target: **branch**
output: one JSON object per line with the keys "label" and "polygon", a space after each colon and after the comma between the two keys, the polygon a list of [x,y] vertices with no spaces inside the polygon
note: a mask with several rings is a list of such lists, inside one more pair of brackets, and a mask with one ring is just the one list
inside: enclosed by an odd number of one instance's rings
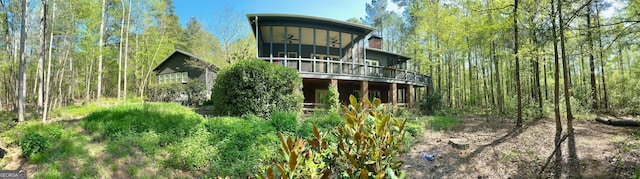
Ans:
{"label": "branch", "polygon": [[573,12],[571,17],[565,21],[565,24],[562,24],[566,27],[568,27],[571,21],[578,15],[581,10],[591,4],[591,0],[590,0],[587,2],[575,11]]}
{"label": "branch", "polygon": [[582,28],[572,28],[569,30],[585,30],[597,28],[609,26],[613,26],[621,24],[630,23],[635,24],[640,23],[640,20],[621,20],[623,21],[614,22],[612,23],[599,25],[586,27]]}
{"label": "branch", "polygon": [[560,148],[563,141],[566,140],[569,135],[570,134],[567,134],[563,136],[559,142],[555,145],[554,150],[546,160],[545,164],[542,167],[538,173],[538,175],[541,175],[544,171],[550,162],[554,155],[558,150]]}

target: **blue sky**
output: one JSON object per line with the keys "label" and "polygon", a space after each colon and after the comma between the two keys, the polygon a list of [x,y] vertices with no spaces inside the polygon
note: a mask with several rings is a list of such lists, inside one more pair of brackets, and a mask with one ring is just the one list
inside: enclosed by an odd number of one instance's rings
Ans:
{"label": "blue sky", "polygon": [[[240,18],[240,22],[243,26],[247,26],[245,33],[250,33],[246,18],[246,14],[259,13],[276,13],[295,14],[315,16],[340,20],[345,20],[352,17],[360,18],[366,16],[365,7],[370,0],[176,0],[174,2],[175,8],[175,12],[179,17],[180,22],[184,27],[189,17],[196,17],[202,23],[204,27],[211,31],[215,31],[219,24],[225,22],[220,20],[228,10],[226,9],[232,9],[233,14]],[[389,10],[399,11],[398,7],[389,1]]]}

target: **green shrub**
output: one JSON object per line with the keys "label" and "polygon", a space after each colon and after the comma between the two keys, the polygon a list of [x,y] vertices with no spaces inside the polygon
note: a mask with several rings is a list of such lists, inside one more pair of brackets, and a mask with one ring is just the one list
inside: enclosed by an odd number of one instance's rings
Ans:
{"label": "green shrub", "polygon": [[338,86],[334,86],[331,84],[329,84],[326,99],[327,97],[326,102],[327,112],[332,113],[339,113],[341,109],[340,108],[339,93],[337,87]]}
{"label": "green shrub", "polygon": [[428,95],[420,102],[419,107],[424,113],[430,115],[434,114],[435,111],[442,108],[442,103],[443,105],[442,98],[442,94],[439,92],[433,92],[432,94]]}
{"label": "green shrub", "polygon": [[287,67],[275,65],[261,60],[253,59],[251,60],[244,60],[220,70],[214,84],[212,97],[214,106],[214,112],[219,115],[242,116],[248,114],[253,114],[263,118],[269,118],[275,111],[294,112],[300,112],[303,97],[301,93],[302,81],[296,70]]}
{"label": "green shrub", "polygon": [[307,122],[309,122],[316,125],[317,126],[321,129],[325,129],[334,128],[340,125],[344,124],[344,120],[342,117],[339,113],[333,113],[329,112],[329,113],[328,113],[319,112],[315,113],[310,117],[304,120]]}
{"label": "green shrub", "polygon": [[269,121],[260,119],[250,120],[240,118],[228,117],[217,118],[209,119],[204,125],[206,130],[211,134],[208,141],[210,146],[215,146],[217,152],[210,167],[213,176],[232,176],[232,178],[243,178],[250,175],[256,171],[258,166],[264,165],[269,161],[273,160],[275,154],[277,149],[277,138],[275,130]]}
{"label": "green shrub", "polygon": [[188,97],[188,102],[187,100],[188,105],[200,105],[204,104],[205,101],[208,100],[206,94],[207,96],[206,86],[204,82],[202,80],[196,79],[197,80],[192,80],[188,82],[184,88],[185,92]]}
{"label": "green shrub", "polygon": [[191,110],[177,104],[157,103],[144,103],[146,104],[123,105],[97,111],[85,117],[79,124],[88,132],[97,133],[108,139],[114,139],[123,136],[134,134],[140,134],[152,131],[158,134],[160,145],[165,145],[179,141],[184,137],[189,136],[195,132],[197,127],[202,121],[202,117]]}
{"label": "green shrub", "polygon": [[434,130],[450,130],[455,128],[461,121],[460,119],[456,117],[440,116],[438,116],[428,117],[427,122],[428,126]]}
{"label": "green shrub", "polygon": [[424,133],[424,124],[423,124],[417,120],[411,120],[413,121],[408,121],[405,126],[405,131],[407,131],[412,137],[417,138],[422,137],[422,136]]}
{"label": "green shrub", "polygon": [[277,131],[290,132],[292,132],[291,133],[296,131],[297,123],[297,118],[295,113],[287,112],[275,112],[271,117],[270,123]]}
{"label": "green shrub", "polygon": [[372,104],[366,99],[357,103],[355,97],[351,94],[349,107],[343,106],[344,112],[344,124],[337,126],[337,132],[331,134],[337,138],[337,142],[332,142],[328,140],[329,133],[321,133],[317,127],[313,126],[313,138],[305,139],[286,137],[280,132],[279,135],[281,147],[279,153],[283,160],[276,162],[275,166],[266,168],[260,175],[264,178],[301,178],[306,176],[327,178],[331,178],[332,172],[337,171],[343,172],[333,174],[333,178],[337,177],[360,178],[382,178],[386,175],[394,175],[398,172],[402,177],[404,172],[399,171],[402,163],[399,159],[400,154],[406,146],[404,140],[407,135],[404,128],[407,120],[392,118],[392,116],[377,97]]}
{"label": "green shrub", "polygon": [[203,129],[199,129],[194,135],[186,138],[182,141],[176,145],[170,146],[168,150],[170,155],[166,161],[166,165],[179,169],[195,170],[198,169],[206,169],[213,161],[217,153],[217,149],[209,143],[210,133]]}
{"label": "green shrub", "polygon": [[46,138],[43,136],[35,132],[29,132],[24,135],[24,136],[19,142],[19,144],[22,150],[23,155],[28,158],[29,158],[38,153],[49,149],[50,145]]}
{"label": "green shrub", "polygon": [[146,92],[147,92],[146,100],[148,101],[157,102],[173,102],[181,98],[181,95],[185,93],[184,85],[176,83],[171,83],[173,84],[154,84],[149,86]]}

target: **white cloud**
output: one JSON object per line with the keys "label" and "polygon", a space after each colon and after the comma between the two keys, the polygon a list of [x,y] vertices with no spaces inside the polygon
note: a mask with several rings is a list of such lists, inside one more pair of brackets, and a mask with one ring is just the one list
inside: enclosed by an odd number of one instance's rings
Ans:
{"label": "white cloud", "polygon": [[398,14],[402,14],[406,7],[399,7],[396,3],[390,2],[389,2],[387,6],[387,11],[391,11]]}
{"label": "white cloud", "polygon": [[623,2],[617,1],[607,1],[613,5],[604,11],[602,11],[602,16],[605,18],[610,18],[617,14],[620,9],[624,7],[624,6]]}

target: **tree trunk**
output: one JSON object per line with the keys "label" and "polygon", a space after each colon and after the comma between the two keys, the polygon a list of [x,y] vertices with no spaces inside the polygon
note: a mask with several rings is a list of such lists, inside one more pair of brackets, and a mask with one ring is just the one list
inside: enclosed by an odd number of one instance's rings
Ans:
{"label": "tree trunk", "polygon": [[[476,95],[475,94],[473,82],[473,78],[472,76],[473,70],[471,54],[471,48],[469,48],[468,55],[468,64],[469,72],[468,76],[469,80],[469,96],[468,98],[470,102],[470,105],[473,106],[475,105],[475,100],[474,100]],[[466,89],[465,87],[464,89]]]}
{"label": "tree trunk", "polygon": [[540,81],[539,68],[539,58],[540,57],[536,56],[536,59],[533,65],[534,65],[534,84],[536,92],[536,97],[538,102],[539,114],[540,116],[538,117],[542,117],[543,115],[543,104]]}
{"label": "tree trunk", "polygon": [[561,46],[560,47],[562,58],[564,77],[564,83],[565,102],[567,118],[567,123],[568,145],[569,161],[570,167],[569,178],[581,178],[578,161],[577,152],[575,148],[575,135],[573,131],[573,123],[572,125],[573,117],[571,107],[570,99],[571,95],[569,88],[570,88],[570,81],[571,77],[569,73],[568,66],[568,60],[566,54],[564,28],[564,23],[562,13],[562,0],[558,0],[558,9],[560,42]]}
{"label": "tree trunk", "polygon": [[124,0],[121,1],[122,11],[121,27],[120,31],[119,50],[118,67],[118,71],[117,94],[117,98],[119,102],[121,99],[122,79],[122,61],[123,51],[122,46],[123,48],[123,43],[122,41],[124,37],[124,32],[125,24],[124,26],[125,16],[125,4]]}
{"label": "tree trunk", "polygon": [[598,108],[598,96],[596,83],[595,70],[595,62],[593,52],[594,54],[594,49],[592,32],[591,27],[591,5],[587,5],[587,25],[589,29],[587,31],[587,38],[589,45],[589,55],[590,75],[591,95],[589,95],[590,101],[588,102],[592,103],[592,108],[595,110],[599,109]]}
{"label": "tree trunk", "polygon": [[517,117],[516,126],[521,128],[523,119],[522,118],[522,97],[521,90],[520,73],[520,69],[518,50],[518,26],[517,16],[518,0],[514,0],[514,25],[513,23],[514,29],[514,45],[515,67],[516,86],[517,98]]}
{"label": "tree trunk", "polygon": [[453,78],[453,63],[452,65],[453,58],[451,54],[449,52],[447,55],[448,58],[445,60],[447,60],[448,72],[447,86],[448,92],[448,99],[449,107],[453,107],[454,104],[452,100],[453,100],[452,80]]}
{"label": "tree trunk", "polygon": [[499,60],[496,56],[496,48],[494,42],[492,42],[492,53],[494,65],[495,75],[495,81],[497,85],[496,88],[497,98],[498,110],[500,114],[504,114],[504,95],[503,97],[501,82],[500,77],[499,64],[500,64]]}
{"label": "tree trunk", "polygon": [[[45,82],[44,105],[44,109],[42,119],[44,121],[48,120],[47,119],[50,104],[49,102],[50,94],[51,68],[52,64],[53,35],[53,31],[52,29],[50,33],[49,46],[48,58],[47,67],[47,72]],[[53,3],[53,7],[52,12],[53,12],[52,17],[52,23],[55,23],[55,0]]]}
{"label": "tree trunk", "polygon": [[21,26],[20,35],[20,40],[19,63],[18,86],[18,100],[17,105],[18,117],[18,121],[21,122],[25,121],[25,107],[26,85],[26,41],[27,37],[26,30],[26,24],[28,9],[29,0],[22,0]]}
{"label": "tree trunk", "polygon": [[40,58],[38,59],[37,70],[37,78],[38,82],[36,86],[37,86],[38,90],[37,96],[38,100],[37,101],[38,113],[41,114],[43,113],[43,96],[44,98],[43,92],[44,76],[43,72],[44,58],[46,51],[46,17],[47,11],[46,13],[47,5],[47,0],[42,0],[40,29],[41,37],[40,35],[41,51]]}
{"label": "tree trunk", "polygon": [[106,0],[102,0],[102,9],[101,13],[102,17],[100,28],[99,50],[98,67],[97,92],[97,99],[100,99],[102,94],[102,75],[103,51],[103,45],[104,47],[103,41],[105,28],[106,12]]}
{"label": "tree trunk", "polygon": [[129,7],[127,17],[127,23],[126,38],[125,47],[124,66],[124,83],[123,96],[126,101],[127,95],[127,72],[127,68],[129,53],[128,54],[129,41],[130,21],[131,16],[132,0],[130,0],[129,3]]}
{"label": "tree trunk", "polygon": [[545,100],[549,100],[548,91],[547,73],[547,69],[546,66],[547,66],[546,57],[543,57],[543,71],[544,85],[545,89],[544,87],[545,93]]}
{"label": "tree trunk", "polygon": [[[551,15],[553,20],[552,25],[552,33],[554,52],[554,110],[556,127],[555,136],[554,140],[555,146],[559,146],[561,144],[562,126],[559,105],[559,87],[560,83],[559,76],[559,61],[557,33],[557,26],[556,28],[557,20],[557,15],[555,11],[553,0],[552,1]],[[555,154],[554,179],[560,179],[562,172],[562,165],[563,161],[562,154],[562,147],[556,147],[557,151]]]}
{"label": "tree trunk", "polygon": [[600,26],[600,20],[599,11],[598,0],[596,0],[596,24],[598,28],[598,32],[599,50],[600,66],[601,74],[603,97],[603,106],[605,110],[608,110],[608,98],[606,85],[605,76],[605,71],[604,69],[606,65],[604,63],[603,53],[602,51],[604,50],[602,46],[602,32]]}
{"label": "tree trunk", "polygon": [[595,118],[596,121],[602,123],[609,125],[616,126],[627,126],[640,127],[640,122],[637,120],[628,120],[620,119],[610,118],[599,116]]}
{"label": "tree trunk", "polygon": [[[436,54],[436,58],[438,61],[436,70],[438,75],[437,78],[438,83],[437,85],[438,93],[439,91],[442,96],[441,79],[442,81],[441,75],[442,77],[441,69],[442,63],[442,59],[440,55]],[[439,45],[437,37],[436,38],[436,44],[438,50],[440,48]]]}

